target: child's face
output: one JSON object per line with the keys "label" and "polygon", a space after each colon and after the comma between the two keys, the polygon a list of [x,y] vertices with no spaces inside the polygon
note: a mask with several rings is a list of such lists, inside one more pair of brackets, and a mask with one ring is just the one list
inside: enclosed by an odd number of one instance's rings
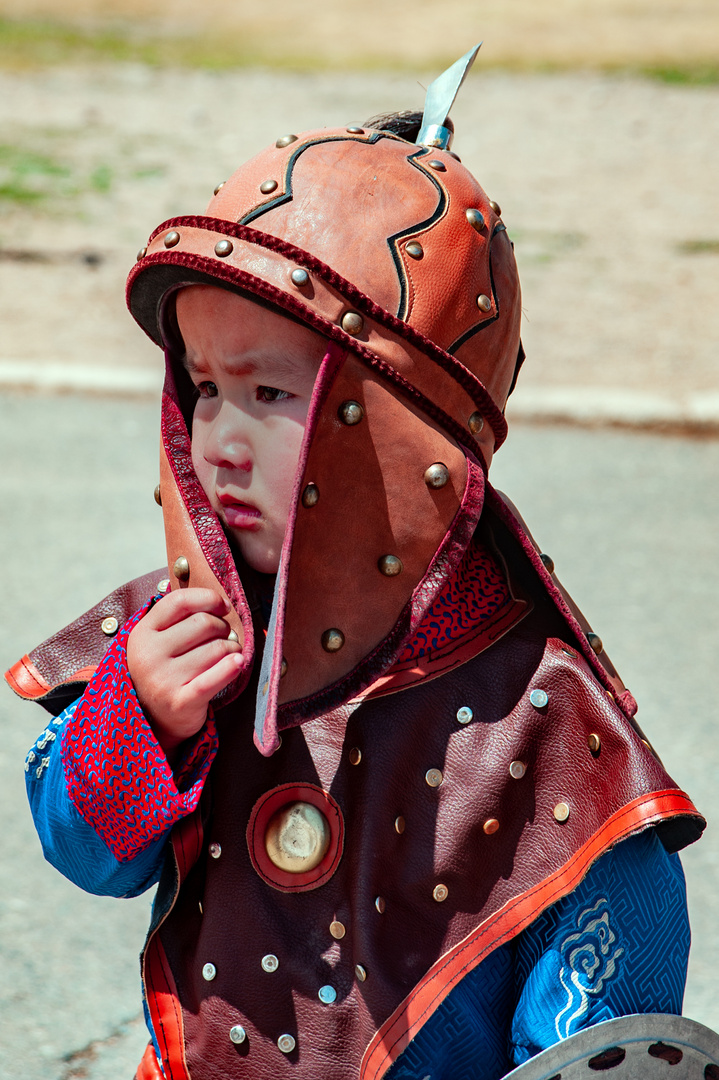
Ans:
{"label": "child's face", "polygon": [[328,343],[320,335],[240,296],[212,286],[200,285],[185,287],[177,296],[177,319],[186,350],[185,365],[198,392],[192,423],[192,460],[196,474],[212,506],[234,538],[246,562],[260,573],[277,573],[307,414],[316,375]]}

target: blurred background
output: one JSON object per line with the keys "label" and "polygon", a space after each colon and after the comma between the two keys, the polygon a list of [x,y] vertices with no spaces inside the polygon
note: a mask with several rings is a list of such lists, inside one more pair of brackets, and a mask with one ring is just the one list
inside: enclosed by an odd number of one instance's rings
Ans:
{"label": "blurred background", "polygon": [[[215,185],[247,158],[284,132],[363,121],[379,111],[421,107],[427,83],[480,39],[483,48],[453,110],[455,149],[503,211],[523,278],[526,364],[508,411],[512,434],[493,465],[494,481],[512,497],[596,629],[640,705],[640,721],[671,772],[710,819],[706,837],[684,855],[695,938],[686,1002],[687,1015],[719,1029],[719,944],[715,930],[719,876],[715,779],[719,761],[717,730],[719,379],[719,6],[715,0],[454,0],[291,2],[152,0],[0,0],[0,483],[3,574],[0,658],[4,668],[123,581],[163,563],[161,516],[154,504],[160,354],[136,329],[124,307],[124,277],[150,232],[167,216],[203,210]],[[136,962],[149,912],[148,897],[127,903],[86,897],[44,864],[26,807],[21,763],[45,716],[5,691],[0,701],[0,801],[6,825],[0,836],[0,1078],[32,1080],[129,1080],[143,1044]]]}

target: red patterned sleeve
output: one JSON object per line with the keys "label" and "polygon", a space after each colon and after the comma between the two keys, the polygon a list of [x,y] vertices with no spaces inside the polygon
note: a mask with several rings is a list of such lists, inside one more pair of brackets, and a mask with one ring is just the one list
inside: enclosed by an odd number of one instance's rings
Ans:
{"label": "red patterned sleeve", "polygon": [[199,734],[187,746],[185,753],[174,774],[140,706],[127,666],[127,641],[130,631],[155,601],[150,601],[124,625],[105,654],[76,709],[62,731],[62,756],[69,797],[80,815],[105,842],[119,862],[129,861],[170,829],[174,823],[195,810],[217,748],[216,727],[211,715]]}

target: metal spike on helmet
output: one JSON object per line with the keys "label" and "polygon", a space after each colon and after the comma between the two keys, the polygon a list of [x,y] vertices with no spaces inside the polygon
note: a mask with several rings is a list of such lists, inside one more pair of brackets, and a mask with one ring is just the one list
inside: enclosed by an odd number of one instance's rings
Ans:
{"label": "metal spike on helmet", "polygon": [[482,41],[452,65],[430,84],[427,91],[421,128],[416,141],[417,144],[446,150],[451,147],[453,133],[445,124],[457,94],[480,49]]}

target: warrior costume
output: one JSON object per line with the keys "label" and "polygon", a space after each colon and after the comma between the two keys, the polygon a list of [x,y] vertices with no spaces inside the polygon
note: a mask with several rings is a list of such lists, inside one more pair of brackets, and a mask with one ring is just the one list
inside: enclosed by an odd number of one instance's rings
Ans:
{"label": "warrior costume", "polygon": [[[629,1011],[680,1012],[688,940],[680,869],[673,853],[700,836],[704,819],[669,777],[633,719],[636,705],[512,509],[486,481],[491,457],[507,435],[504,408],[521,362],[519,285],[513,250],[498,208],[449,148],[446,104],[413,145],[391,130],[360,126],[282,136],[218,187],[205,215],[175,218],[156,228],[128,279],[128,305],[137,322],[166,351],[160,490],[170,569],[130,584],[14,666],[7,678],[20,695],[38,700],[56,715],[27,758],[30,797],[47,857],[81,885],[114,895],[134,895],[161,877],[142,967],[151,1042],[138,1078],[328,1077],[494,1077],[577,1027]],[[193,399],[173,312],[175,291],[198,281],[233,290],[323,333],[329,343],[315,383],[270,612],[259,579],[235,557],[191,465],[190,434]],[[169,584],[212,587],[230,601],[228,621],[242,645],[244,665],[172,773],[139,706],[126,667],[128,631]],[[545,1009],[548,1035],[522,1014]],[[634,972],[636,994],[617,975],[623,963]],[[556,952],[558,926],[568,950]]]}

